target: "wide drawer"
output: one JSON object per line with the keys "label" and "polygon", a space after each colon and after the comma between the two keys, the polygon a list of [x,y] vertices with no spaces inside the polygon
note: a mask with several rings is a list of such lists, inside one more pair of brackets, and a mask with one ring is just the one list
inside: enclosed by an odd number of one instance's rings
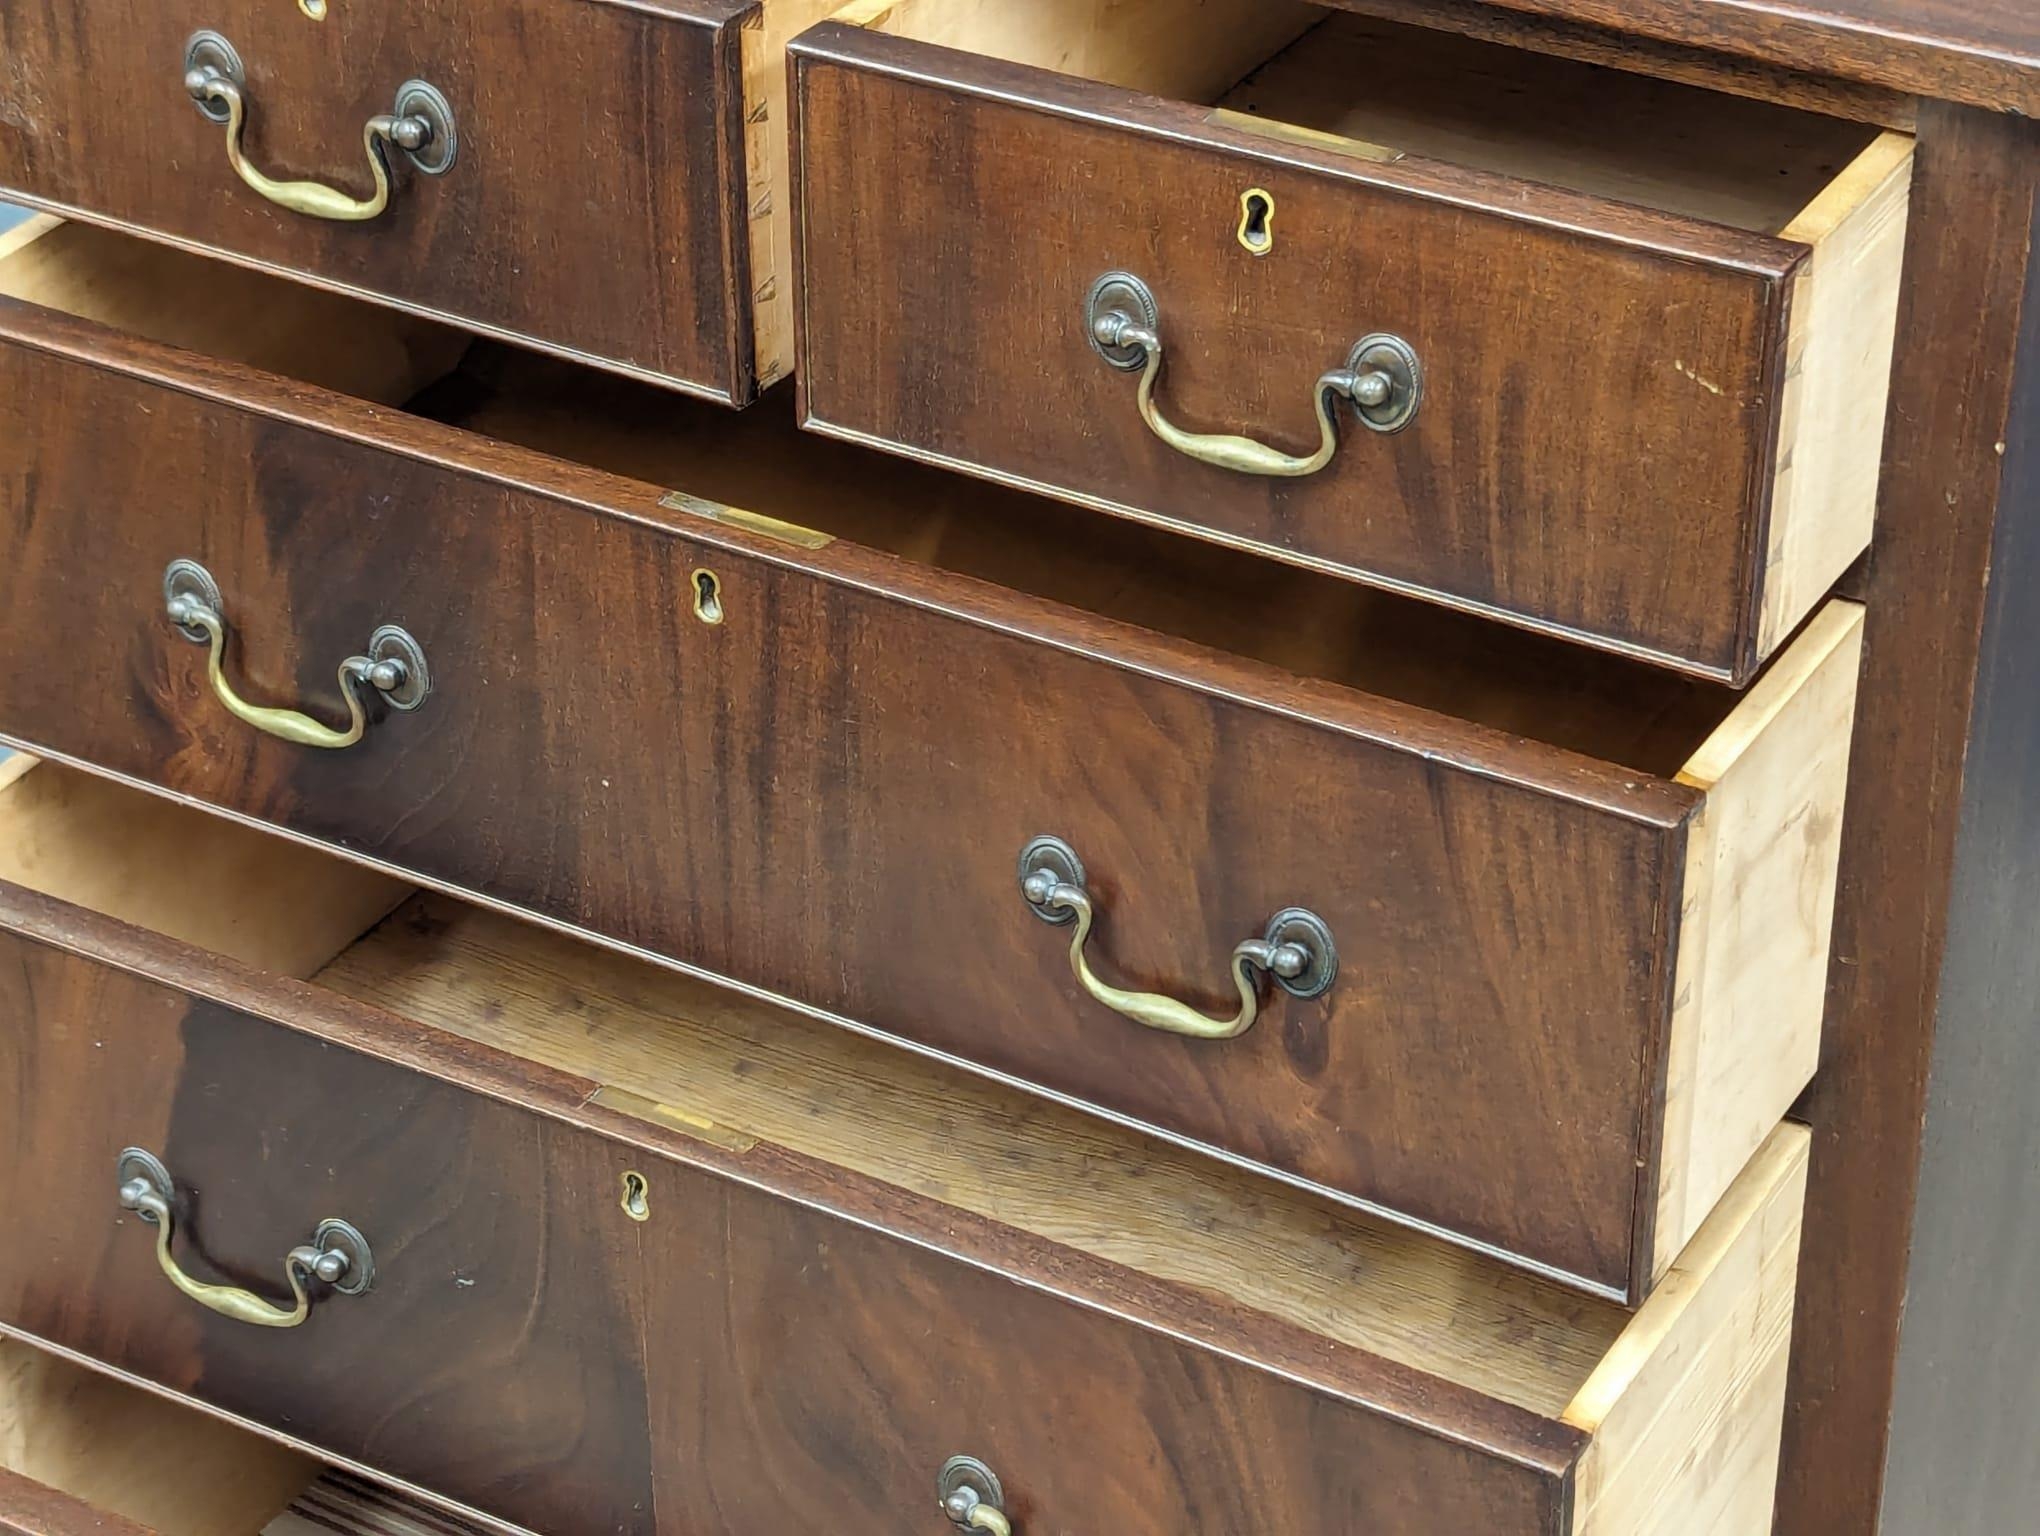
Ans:
{"label": "wide drawer", "polygon": [[[784,136],[785,39],[830,9],[822,0],[459,0],[411,6],[356,0],[214,0],[200,6],[133,5],[115,21],[92,0],[0,8],[0,190],[7,198],[114,225],[739,405],[791,368]],[[192,67],[239,78],[246,182],[229,159],[226,98],[193,99],[185,80]],[[434,124],[421,148],[363,148],[379,115]],[[371,217],[381,162],[388,206]]]}
{"label": "wide drawer", "polygon": [[794,45],[799,394],[806,426],[1225,543],[1743,683],[1868,545],[1882,440],[1912,152],[1902,135],[1441,34],[1269,0],[1053,0],[998,8],[953,0],[859,0]]}
{"label": "wide drawer", "polygon": [[[1064,1531],[1380,1532],[1384,1536],[1761,1533],[1770,1523],[1807,1140],[1791,1127],[1771,1138],[1641,1313],[1623,1309],[839,1031],[441,897],[416,898],[353,939],[400,889],[299,846],[47,764],[0,794],[0,874],[53,894],[0,886],[0,1096],[21,1110],[0,1141],[0,1324],[538,1530],[749,1536],[792,1530],[948,1532],[935,1488],[957,1455],[982,1463],[1018,1536]],[[353,1223],[373,1281],[355,1294],[302,1278],[310,1303],[298,1327],[263,1329],[213,1313],[170,1285],[162,1263],[288,1308],[283,1253],[333,1215]],[[161,1160],[169,1236],[124,1209],[137,1144]],[[262,974],[153,930],[220,934],[245,957],[315,974],[309,986]],[[66,893],[149,923],[139,929],[55,899]]]}
{"label": "wide drawer", "polygon": [[[817,441],[765,405],[737,416],[486,348],[400,412],[238,367],[225,315],[199,357],[45,309],[0,305],[0,731],[23,743],[762,992],[1333,1192],[1603,1292],[1640,1299],[1803,1086],[1816,1060],[1861,614],[1838,603],[1745,695],[1123,524],[1074,542],[1086,515]],[[271,349],[324,356],[319,329],[285,325],[284,286],[254,328]],[[77,280],[108,236],[85,230],[56,269],[101,308],[109,285]],[[415,384],[422,346],[390,353],[388,400]],[[368,654],[414,671],[385,697],[367,682]],[[143,286],[124,318],[152,324],[147,296],[180,291],[174,272]]]}

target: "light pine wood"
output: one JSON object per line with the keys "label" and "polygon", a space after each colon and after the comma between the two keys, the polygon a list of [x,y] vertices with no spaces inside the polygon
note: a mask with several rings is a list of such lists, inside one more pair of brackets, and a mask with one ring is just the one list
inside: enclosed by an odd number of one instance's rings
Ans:
{"label": "light pine wood", "polygon": [[12,1339],[0,1338],[0,1466],[142,1525],[162,1536],[256,1536],[314,1480],[320,1464],[293,1450]]}
{"label": "light pine wood", "polygon": [[1662,1275],[1808,1082],[1817,1067],[1864,622],[1862,607],[1840,600],[1830,603],[1678,775],[1707,796],[1689,828],[1672,1021],[1668,1039],[1664,1123],[1652,1272]]}
{"label": "light pine wood", "polygon": [[1771,1530],[1810,1141],[1805,1128],[1787,1125],[1773,1134],[1564,1413],[1564,1421],[1593,1434],[1576,1474],[1574,1533],[1585,1536],[1760,1536]]}
{"label": "light pine wood", "polygon": [[1870,540],[1882,457],[1914,156],[1914,141],[1906,135],[1886,132],[1782,231],[1784,238],[1809,244],[1813,253],[1797,278],[1787,339],[1778,451],[1763,581],[1759,647],[1766,654],[1779,644],[1831,588]]}
{"label": "light pine wood", "polygon": [[391,311],[369,317],[358,301],[253,271],[223,268],[215,261],[92,226],[38,216],[0,238],[0,295],[71,313],[211,355],[230,355],[237,361],[384,404],[396,405],[455,367],[470,338],[438,324]]}
{"label": "light pine wood", "polygon": [[746,213],[749,223],[756,372],[761,391],[790,374],[793,368],[792,312],[793,296],[789,131],[787,117],[787,44],[802,31],[827,18],[842,0],[765,0],[745,23],[740,37],[745,99]]}
{"label": "light pine wood", "polygon": [[59,765],[17,755],[0,768],[0,878],[280,974],[306,977],[401,901],[412,888],[386,876],[311,852],[265,833]]}
{"label": "light pine wood", "polygon": [[836,11],[835,20],[851,25],[1163,96],[1208,103],[1315,23],[1323,13],[1296,0],[1029,0],[856,0]]}

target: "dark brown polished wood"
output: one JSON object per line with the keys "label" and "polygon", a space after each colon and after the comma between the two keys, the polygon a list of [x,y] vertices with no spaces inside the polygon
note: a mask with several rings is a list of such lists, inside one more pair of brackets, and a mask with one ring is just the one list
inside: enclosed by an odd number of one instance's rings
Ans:
{"label": "dark brown polished wood", "polygon": [[[1389,160],[1272,136],[1179,103],[831,22],[805,33],[793,46],[798,380],[804,426],[1353,575],[1744,683],[1758,666],[1760,584],[1787,310],[1806,248],[1793,242],[1414,156]],[[1085,297],[1096,277],[1123,268],[1149,282],[1161,304],[1169,414],[1228,431],[1275,436],[1292,452],[1315,441],[1309,384],[1368,332],[1405,333],[1421,347],[1429,381],[1420,415],[1402,434],[1377,436],[1347,418],[1336,458],[1315,476],[1271,480],[1211,468],[1150,435],[1134,407],[1135,376],[1107,366],[1087,343]],[[1308,262],[1258,261],[1237,249],[1237,200],[1250,184],[1273,193],[1284,241],[1314,253]],[[1829,136],[1837,169],[1868,140],[1866,130],[1803,121],[1776,131]]]}
{"label": "dark brown polished wood", "polygon": [[[324,1449],[544,1530],[652,1531],[643,1359],[623,1342],[642,1333],[634,1228],[588,1221],[590,1211],[615,1210],[615,1154],[528,1112],[250,1017],[239,1008],[134,973],[174,969],[174,962],[130,944],[107,966],[64,954],[63,944],[93,941],[55,916],[41,930],[52,945],[0,940],[0,996],[9,1031],[0,1059],[0,1099],[15,1107],[0,1131],[0,1179],[11,1226],[36,1238],[0,1248],[0,1320],[230,1412],[297,1434],[313,1425]],[[130,1144],[161,1155],[184,1193],[177,1256],[203,1278],[277,1294],[285,1255],[324,1217],[361,1212],[379,1265],[370,1298],[325,1298],[312,1328],[269,1331],[218,1317],[179,1296],[156,1269],[150,1228],[113,1206],[114,1157]],[[10,918],[49,906],[32,899],[4,904]]]}
{"label": "dark brown polished wood", "polygon": [[[230,0],[195,7],[131,6],[114,13],[90,0],[0,9],[0,191],[8,197],[187,245],[741,404],[754,394],[739,24],[756,8],[745,0],[416,0],[400,9],[336,2],[322,22],[309,23],[296,5]],[[249,157],[276,176],[314,179],[365,197],[369,185],[361,128],[412,78],[426,78],[454,105],[460,158],[445,176],[423,176],[393,152],[395,190],[388,212],[370,223],[334,224],[281,210],[242,185],[227,162],[223,128],[200,115],[182,86],[186,40],[201,25],[224,34],[247,67]]]}
{"label": "dark brown polished wood", "polygon": [[[1701,796],[1686,785],[1164,637],[843,543],[812,551],[659,507],[660,490],[15,304],[0,310],[0,411],[11,636],[67,635],[62,651],[21,650],[0,683],[0,715],[13,738],[864,1025],[1353,1196],[1622,1296],[1646,1291],[1659,1107],[1686,826]],[[1228,955],[1281,907],[1306,905],[1330,922],[1344,957],[1339,983],[1318,1002],[1276,998],[1249,1034],[1220,1044],[1142,1031],[1077,991],[1062,930],[1036,918],[1016,882],[1019,849],[1040,832],[1065,836],[1086,860],[1105,915],[1098,944],[1113,978],[1222,1010]],[[203,559],[228,592],[236,671],[251,692],[339,714],[333,668],[380,622],[409,624],[425,645],[437,682],[427,709],[380,723],[350,752],[314,753],[261,736],[225,714],[207,690],[203,657],[162,616],[161,572],[174,556]],[[1643,734],[1691,732],[1695,685],[1635,667],[1660,686]],[[718,573],[724,621],[706,626],[691,612],[691,572]]]}
{"label": "dark brown polished wood", "polygon": [[[2040,11],[2027,0],[1492,0],[1497,7],[1599,25],[1645,37],[1953,102],[2040,117]],[[1354,9],[1372,10],[1376,0],[1359,0]]]}
{"label": "dark brown polished wood", "polygon": [[[932,1496],[935,1469],[957,1452],[995,1453],[1011,1475],[1018,1528],[1039,1511],[1079,1511],[1103,1530],[1220,1530],[1246,1536],[1357,1526],[1395,1536],[1470,1530],[1537,1536],[1566,1530],[1581,1431],[1182,1286],[1162,1282],[776,1147],[696,1138],[592,1102],[597,1087],[8,886],[0,886],[0,974],[10,1031],[29,1031],[27,1048],[0,1053],[0,1097],[28,1108],[7,1127],[1,1191],[12,1222],[51,1236],[43,1251],[0,1249],[0,1321],[183,1393],[451,1494],[545,1531],[945,1530]],[[231,1280],[262,1287],[309,1211],[357,1211],[377,1251],[378,1284],[362,1298],[322,1298],[304,1329],[272,1333],[211,1318],[165,1284],[138,1221],[114,1219],[113,1157],[129,1140],[152,1138],[193,1202],[194,1251]],[[629,1168],[645,1169],[658,1219],[637,1224],[619,1209],[617,1184]]]}
{"label": "dark brown polished wood", "polygon": [[[1869,605],[1864,674],[1841,875],[1824,1067],[1802,1109],[1816,1135],[1780,1505],[1780,1536],[1999,1535],[2027,1524],[2036,1492],[2032,1426],[2040,1412],[2040,1345],[2023,1313],[2003,1311],[2002,1297],[2030,1291],[2036,1256],[2029,1234],[2040,1189],[2016,1148],[2031,1148],[2032,1080],[2019,1055],[2039,1036],[2027,974],[2040,877],[2031,864],[2035,696],[2030,676],[2034,431],[2040,415],[2040,305],[2033,296],[2040,134],[2031,123],[1932,106],[1922,116],[1913,230],[1899,346],[1919,384],[1895,394],[1876,545],[1856,588]],[[1899,1374],[1899,1354],[1916,1335],[1912,1370]],[[1887,1461],[1895,1477],[1882,1514]]]}

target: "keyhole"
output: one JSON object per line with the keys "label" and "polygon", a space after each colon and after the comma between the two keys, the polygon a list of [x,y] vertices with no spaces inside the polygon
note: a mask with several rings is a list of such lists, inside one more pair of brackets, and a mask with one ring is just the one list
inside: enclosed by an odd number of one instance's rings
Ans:
{"label": "keyhole", "polygon": [[694,613],[702,622],[712,625],[719,625],[723,621],[724,613],[720,598],[720,581],[713,572],[706,569],[697,569],[692,575]]}
{"label": "keyhole", "polygon": [[1262,189],[1253,187],[1241,195],[1241,218],[1238,230],[1238,238],[1243,247],[1256,256],[1267,254],[1273,245],[1272,225],[1275,211],[1273,195]]}
{"label": "keyhole", "polygon": [[298,0],[300,11],[311,20],[320,21],[324,20],[328,11],[328,0]]}
{"label": "keyhole", "polygon": [[647,1182],[641,1174],[635,1171],[627,1171],[622,1176],[621,1183],[622,1189],[621,1208],[633,1221],[642,1222],[648,1220],[649,1214]]}

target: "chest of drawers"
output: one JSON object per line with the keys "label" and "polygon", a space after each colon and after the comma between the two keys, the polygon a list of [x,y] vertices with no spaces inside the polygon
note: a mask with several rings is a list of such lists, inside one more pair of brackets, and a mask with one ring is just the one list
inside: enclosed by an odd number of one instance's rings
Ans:
{"label": "chest of drawers", "polygon": [[[1831,10],[1733,27],[1730,0],[1613,18],[1578,0],[1503,5],[522,0],[499,8],[310,0],[88,26],[75,4],[0,14],[0,187],[50,211],[0,246],[0,742],[0,1161],[0,1316],[22,1442],[0,1458],[0,1528],[235,1531],[306,1518],[511,1532],[1019,1531],[1681,1536],[2005,1528],[2032,1471],[2001,1426],[2040,1395],[2030,1340],[1962,1317],[2031,1266],[2017,1083],[2035,1044],[2009,919],[2027,890],[2032,708],[2013,637],[2033,473],[2030,288],[2040,44],[1977,0],[1933,31]],[[172,1457],[125,1478],[68,1405],[105,1406],[248,1469],[246,1509],[192,1503]]]}

